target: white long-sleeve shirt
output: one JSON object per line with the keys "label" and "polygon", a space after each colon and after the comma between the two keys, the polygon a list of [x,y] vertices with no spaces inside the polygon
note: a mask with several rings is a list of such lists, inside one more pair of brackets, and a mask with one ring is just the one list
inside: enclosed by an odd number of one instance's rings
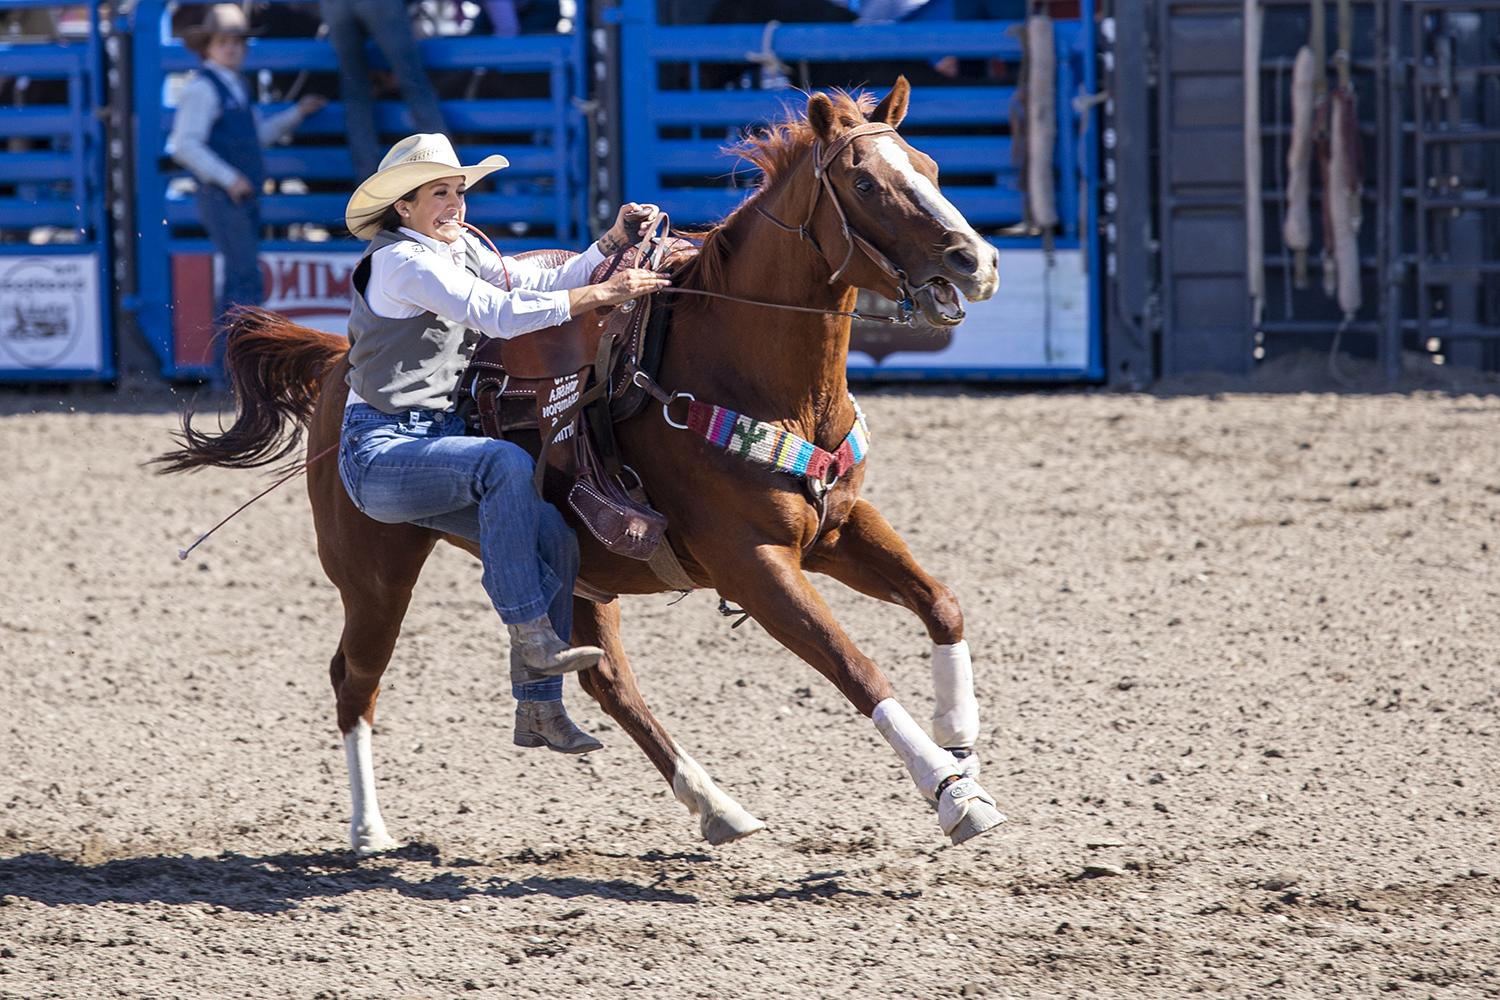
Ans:
{"label": "white long-sleeve shirt", "polygon": [[[507,339],[562,323],[572,318],[568,290],[588,284],[595,268],[606,259],[596,244],[557,268],[509,257],[502,258],[466,235],[451,245],[404,227],[398,231],[411,238],[378,249],[370,257],[371,270],[364,292],[365,303],[374,314],[390,319],[404,319],[430,312],[495,337]],[[466,266],[466,252],[472,245],[481,266],[477,277]],[[351,387],[346,405],[352,406],[366,401]]]}
{"label": "white long-sleeve shirt", "polygon": [[209,135],[222,110],[217,90],[202,74],[213,73],[240,102],[249,104],[256,123],[257,136],[262,146],[274,144],[294,131],[304,117],[295,105],[279,113],[263,118],[250,100],[243,76],[206,59],[182,87],[171,132],[166,143],[166,153],[190,171],[202,183],[211,183],[227,188],[241,177],[241,173],[217,155],[208,145]]}
{"label": "white long-sleeve shirt", "polygon": [[[503,259],[465,235],[451,245],[404,227],[399,232],[411,238],[379,249],[371,257],[371,268],[364,301],[375,314],[390,319],[408,318],[429,312],[497,338],[506,339],[563,323],[572,318],[568,290],[588,284],[593,271],[605,259],[597,244],[555,269],[507,256]],[[477,277],[465,267],[466,252],[472,245],[480,262],[480,273]],[[508,274],[510,288],[502,287]]]}

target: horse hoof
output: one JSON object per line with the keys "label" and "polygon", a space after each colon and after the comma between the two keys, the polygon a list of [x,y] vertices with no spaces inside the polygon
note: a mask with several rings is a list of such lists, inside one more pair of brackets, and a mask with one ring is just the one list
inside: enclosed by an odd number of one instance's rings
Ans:
{"label": "horse hoof", "polygon": [[351,837],[351,845],[356,855],[363,857],[375,855],[399,849],[403,846],[400,842],[391,837],[383,830],[377,831],[356,831]]}
{"label": "horse hoof", "polygon": [[1007,818],[997,807],[994,799],[971,778],[965,778],[947,785],[940,798],[938,808],[941,827],[955,845],[963,843],[1005,822]]}
{"label": "horse hoof", "polygon": [[703,836],[711,845],[718,846],[730,843],[744,838],[765,828],[765,823],[743,809],[735,811],[726,812],[703,817],[700,822],[700,829]]}
{"label": "horse hoof", "polygon": [[[961,747],[945,747],[944,749],[953,755],[958,768],[959,778],[977,779],[980,772],[980,759],[976,751],[971,748]],[[933,811],[938,811],[940,803],[924,796],[923,800]]]}
{"label": "horse hoof", "polygon": [[980,759],[976,751],[971,747],[946,747],[945,749],[953,755],[959,769],[960,777],[978,779],[981,767]]}

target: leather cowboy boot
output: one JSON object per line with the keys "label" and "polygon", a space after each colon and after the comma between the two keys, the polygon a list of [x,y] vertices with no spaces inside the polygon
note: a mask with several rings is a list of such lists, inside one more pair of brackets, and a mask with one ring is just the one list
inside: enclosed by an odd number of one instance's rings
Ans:
{"label": "leather cowboy boot", "polygon": [[507,626],[513,653],[518,653],[527,668],[543,676],[551,677],[592,667],[603,657],[603,650],[593,646],[571,647],[556,634],[548,618],[544,615],[527,622]]}
{"label": "leather cowboy boot", "polygon": [[[544,745],[558,753],[579,754],[602,749],[603,744],[577,727],[569,717],[561,700],[543,701],[517,700],[513,743],[522,747],[538,747]],[[525,684],[542,679],[543,675],[528,669],[513,646],[510,659],[512,684]]]}

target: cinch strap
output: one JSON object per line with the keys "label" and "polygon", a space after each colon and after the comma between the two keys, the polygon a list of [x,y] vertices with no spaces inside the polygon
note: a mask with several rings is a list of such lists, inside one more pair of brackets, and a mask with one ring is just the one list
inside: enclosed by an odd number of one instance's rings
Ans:
{"label": "cinch strap", "polygon": [[831,452],[776,426],[719,406],[690,401],[687,422],[690,429],[718,446],[752,461],[770,466],[778,470],[828,484],[844,476],[863,460],[868,450],[869,437],[865,417],[851,395],[856,415],[854,426],[836,451]]}

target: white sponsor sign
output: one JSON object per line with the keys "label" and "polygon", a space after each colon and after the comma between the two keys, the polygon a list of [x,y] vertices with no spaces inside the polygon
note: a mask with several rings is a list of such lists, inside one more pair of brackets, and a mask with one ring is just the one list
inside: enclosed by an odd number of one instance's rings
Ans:
{"label": "white sponsor sign", "polygon": [[0,256],[0,368],[11,370],[72,370],[99,371],[103,366],[103,334],[100,318],[97,254]]}
{"label": "white sponsor sign", "polygon": [[1089,280],[1082,253],[1077,250],[1056,251],[1050,268],[1042,250],[1000,250],[1000,285],[996,295],[986,302],[966,303],[967,318],[956,328],[945,330],[920,325],[912,328],[860,325],[851,340],[850,367],[858,372],[878,374],[881,370],[950,369],[1025,369],[1085,369],[1089,363]]}
{"label": "white sponsor sign", "polygon": [[280,313],[302,325],[341,335],[347,334],[347,324],[350,305],[350,282],[353,270],[361,258],[358,253],[336,252],[264,252],[259,256],[266,297],[264,308]]}

